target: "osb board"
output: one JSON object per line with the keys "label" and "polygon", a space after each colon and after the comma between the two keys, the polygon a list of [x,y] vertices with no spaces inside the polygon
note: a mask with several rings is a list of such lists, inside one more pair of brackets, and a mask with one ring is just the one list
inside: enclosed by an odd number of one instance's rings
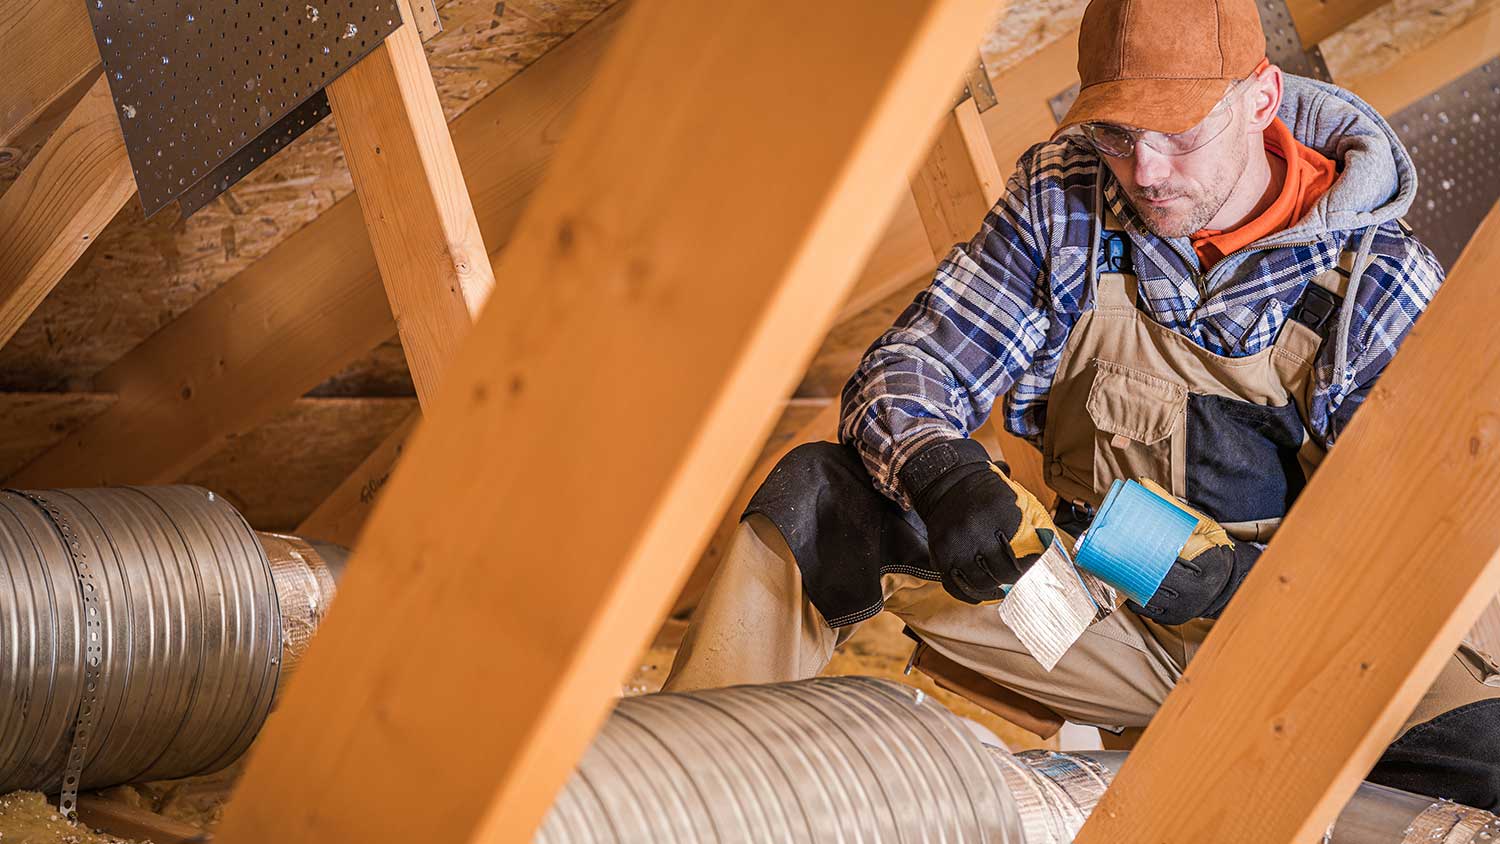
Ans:
{"label": "osb board", "polygon": [[182,477],[182,482],[200,485],[219,493],[236,506],[258,530],[291,530],[304,518],[417,406],[414,398],[323,398],[299,400],[263,425],[232,440],[226,448]]}
{"label": "osb board", "polygon": [[[170,209],[145,223],[135,201],[108,227],[89,252],[0,353],[0,389],[49,391],[92,376],[352,190],[332,122],[326,120],[215,202],[184,222]],[[450,0],[442,10],[446,30],[427,45],[435,81],[449,118],[461,112],[612,4],[610,0],[511,0]]]}
{"label": "osb board", "polygon": [[1353,78],[1382,70],[1407,54],[1420,49],[1463,23],[1481,9],[1493,5],[1500,0],[1392,0],[1321,43],[1320,47],[1333,78]]}
{"label": "osb board", "polygon": [[0,480],[5,478],[35,457],[60,442],[68,432],[84,424],[110,407],[115,400],[114,394],[98,393],[0,393]]}
{"label": "osb board", "polygon": [[416,396],[415,389],[399,338],[392,337],[309,392],[309,396]]}

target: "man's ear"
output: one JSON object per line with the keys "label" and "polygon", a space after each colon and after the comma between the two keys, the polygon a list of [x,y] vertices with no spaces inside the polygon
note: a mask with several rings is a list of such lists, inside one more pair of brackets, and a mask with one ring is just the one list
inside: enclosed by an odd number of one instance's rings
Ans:
{"label": "man's ear", "polygon": [[1269,64],[1247,83],[1249,90],[1244,93],[1247,119],[1247,128],[1251,131],[1260,131],[1268,127],[1277,115],[1283,94],[1283,75],[1281,70],[1276,64]]}

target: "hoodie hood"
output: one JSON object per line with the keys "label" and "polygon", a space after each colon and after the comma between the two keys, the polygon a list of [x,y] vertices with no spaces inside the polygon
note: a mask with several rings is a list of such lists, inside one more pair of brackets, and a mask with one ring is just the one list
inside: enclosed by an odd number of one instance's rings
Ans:
{"label": "hoodie hood", "polygon": [[1413,162],[1391,126],[1374,108],[1350,92],[1331,84],[1290,74],[1284,74],[1283,100],[1278,114],[1298,141],[1339,163],[1340,171],[1333,185],[1302,221],[1268,240],[1276,241],[1369,227],[1397,220],[1410,208],[1417,190],[1417,174]]}

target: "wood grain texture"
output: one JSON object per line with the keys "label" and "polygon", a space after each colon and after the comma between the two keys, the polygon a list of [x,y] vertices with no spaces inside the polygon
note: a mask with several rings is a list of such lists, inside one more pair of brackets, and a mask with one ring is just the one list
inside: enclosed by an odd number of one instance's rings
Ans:
{"label": "wood grain texture", "polygon": [[1077,839],[1082,844],[1121,841],[1287,844],[1318,840],[1404,721],[1463,635],[1500,587],[1500,494],[1500,335],[1491,329],[1500,311],[1500,291],[1492,281],[1500,263],[1500,211],[1492,211],[1361,409],[1313,479],[1170,695]]}
{"label": "wood grain texture", "polygon": [[966,243],[979,229],[985,215],[1002,194],[1003,179],[973,100],[965,99],[940,121],[937,136],[922,165],[910,177],[911,190],[934,262],[940,261],[947,256],[955,244]]}
{"label": "wood grain texture", "polygon": [[211,837],[199,828],[117,800],[92,794],[80,795],[77,807],[80,821],[88,826],[122,838],[137,839],[155,844],[197,844],[210,841]]}
{"label": "wood grain texture", "polygon": [[224,448],[182,476],[179,480],[214,490],[233,504],[256,529],[289,532],[299,525],[391,432],[416,413],[416,398],[301,398],[278,411],[264,423],[229,439]]}
{"label": "wood grain texture", "polygon": [[4,56],[6,84],[0,88],[0,147],[12,146],[15,137],[30,126],[34,120],[83,79],[99,72],[100,60],[86,8],[82,2],[62,2],[58,0],[5,0],[0,6],[0,56]]}
{"label": "wood grain texture", "polygon": [[[493,272],[417,29],[403,26],[329,86],[327,92],[383,282],[419,397],[431,402],[441,376],[494,285]],[[400,0],[403,19],[413,18],[410,4]]]}
{"label": "wood grain texture", "polygon": [[[825,330],[881,232],[870,207],[888,208],[971,51],[994,7],[988,0],[933,0],[896,4],[659,0],[635,5],[497,272],[509,307],[486,307],[386,490],[347,570],[339,598],[249,764],[217,834],[220,843],[360,840],[525,841],[605,715],[627,666],[650,635],[821,332]],[[491,642],[531,679],[523,695],[504,688],[497,660],[475,658]],[[806,83],[838,75],[838,97]],[[734,92],[739,108],[723,108],[723,92]]]}
{"label": "wood grain texture", "polygon": [[[333,121],[324,120],[186,221],[172,208],[143,221],[138,205],[130,202],[8,345],[0,349],[0,389],[41,391],[73,389],[119,359],[353,191]],[[452,120],[482,101],[611,5],[612,0],[449,0],[441,5],[445,30],[425,46],[446,115]],[[30,129],[13,150],[0,147],[0,189],[11,183],[37,141]],[[401,382],[404,395],[414,395],[398,349],[394,367],[377,370],[375,384]],[[82,0],[44,0],[82,18]],[[365,389],[345,384],[344,395],[366,394]],[[0,60],[8,69],[12,53],[0,48]],[[48,34],[32,31],[49,50]],[[92,39],[85,20],[81,34]]]}
{"label": "wood grain texture", "polygon": [[1379,71],[1339,81],[1383,114],[1392,115],[1437,89],[1500,54],[1500,4],[1492,4],[1479,11],[1463,23],[1421,49],[1407,55]]}
{"label": "wood grain texture", "polygon": [[1387,0],[1288,0],[1287,7],[1304,46],[1310,49],[1329,36],[1382,5]]}
{"label": "wood grain texture", "polygon": [[80,392],[64,393],[24,393],[0,392],[0,477],[8,475],[64,439],[68,433],[106,411],[117,400],[113,394]]}
{"label": "wood grain texture", "polygon": [[126,202],[135,194],[134,178],[106,80],[100,75],[13,186],[0,199],[0,346],[4,346]]}
{"label": "wood grain texture", "polygon": [[298,535],[354,548],[360,532],[373,509],[381,491],[389,480],[410,436],[422,418],[420,412],[413,412],[404,419],[340,481],[337,486],[295,528]]}
{"label": "wood grain texture", "polygon": [[[172,481],[219,449],[233,434],[246,432],[396,332],[357,201],[347,197],[96,377],[98,387],[119,393],[119,404],[14,476],[14,482],[38,486],[86,486],[113,483],[156,483]],[[507,242],[517,219],[621,15],[612,9],[454,122],[454,144],[465,171],[484,241],[497,250]]]}

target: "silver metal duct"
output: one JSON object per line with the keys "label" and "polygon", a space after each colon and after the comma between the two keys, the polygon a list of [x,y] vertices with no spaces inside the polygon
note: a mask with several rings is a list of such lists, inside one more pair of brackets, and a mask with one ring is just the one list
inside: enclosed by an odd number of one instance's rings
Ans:
{"label": "silver metal duct", "polygon": [[206,489],[179,486],[0,492],[0,792],[21,788],[63,792],[62,810],[71,813],[77,790],[137,781],[183,777],[218,770],[238,757],[255,737],[272,705],[285,657],[296,659],[332,594],[331,578],[308,546],[295,538],[268,537],[276,570],[256,534],[232,506]]}
{"label": "silver metal duct", "polygon": [[[1126,753],[1029,751],[1015,754],[980,738],[979,729],[912,687],[873,678],[839,677],[780,684],[642,696],[621,701],[558,798],[534,839],[539,844],[654,844],[658,842],[1002,842],[1006,844],[1065,844],[1072,841],[1125,759]],[[1490,813],[1366,783],[1362,785],[1324,841],[1331,844],[1490,844],[1500,840],[1500,820]]]}

